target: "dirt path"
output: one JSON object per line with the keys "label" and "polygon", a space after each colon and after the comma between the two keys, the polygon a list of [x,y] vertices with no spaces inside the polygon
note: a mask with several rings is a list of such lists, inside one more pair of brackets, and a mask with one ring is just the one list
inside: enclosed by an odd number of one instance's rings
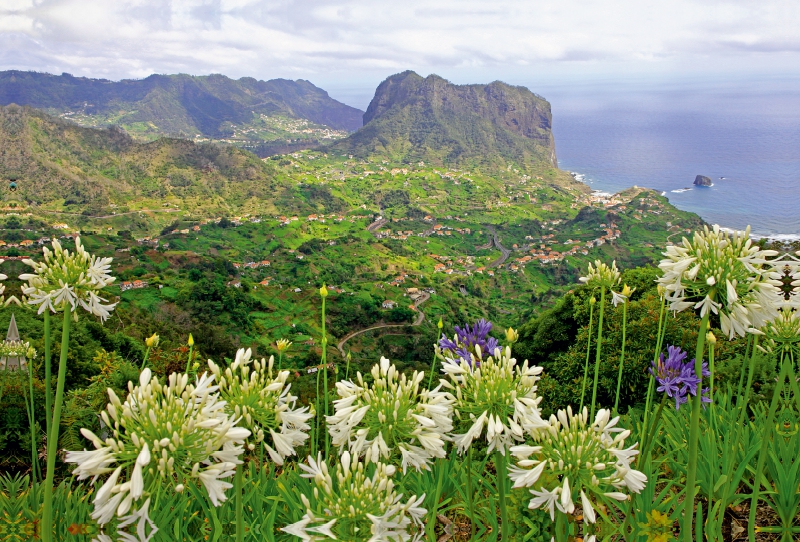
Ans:
{"label": "dirt path", "polygon": [[425,318],[424,314],[418,307],[430,298],[430,294],[426,292],[423,292],[420,298],[413,307],[417,315],[413,323],[409,324],[381,324],[350,333],[340,340],[336,347],[343,359],[346,357],[344,346],[347,341],[356,336],[366,332],[379,329],[403,327],[408,326],[417,326],[421,325]]}

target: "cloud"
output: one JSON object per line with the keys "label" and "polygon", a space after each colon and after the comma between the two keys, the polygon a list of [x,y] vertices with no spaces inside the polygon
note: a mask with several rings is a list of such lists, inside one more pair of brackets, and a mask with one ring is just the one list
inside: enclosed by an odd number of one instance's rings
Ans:
{"label": "cloud", "polygon": [[234,76],[328,78],[379,72],[385,74],[410,67],[423,71],[455,69],[512,69],[516,67],[570,66],[611,63],[665,64],[705,62],[712,66],[717,58],[727,62],[745,57],[768,58],[779,67],[786,57],[800,50],[796,29],[800,20],[800,3],[777,0],[674,0],[670,2],[643,2],[639,0],[493,0],[410,0],[398,1],[371,0],[0,0],[0,41],[5,47],[0,56],[1,68],[50,70],[113,78],[145,76],[153,72],[224,73]]}

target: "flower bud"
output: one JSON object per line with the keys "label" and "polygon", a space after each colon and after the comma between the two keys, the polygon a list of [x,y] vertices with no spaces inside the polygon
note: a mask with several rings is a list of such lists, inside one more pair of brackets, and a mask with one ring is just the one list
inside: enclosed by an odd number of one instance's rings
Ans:
{"label": "flower bud", "polygon": [[443,329],[443,323],[441,317],[440,318],[437,324],[438,329]]}
{"label": "flower bud", "polygon": [[146,346],[149,348],[154,348],[158,346],[160,338],[159,335],[158,335],[154,333],[153,335],[145,340]]}
{"label": "flower bud", "polygon": [[636,289],[636,288],[631,289],[627,284],[625,284],[622,290],[621,294],[627,298],[629,298]]}
{"label": "flower bud", "polygon": [[328,295],[328,291],[324,283],[323,284],[319,291],[320,295],[322,298],[326,298]]}
{"label": "flower bud", "polygon": [[192,347],[194,344],[194,340],[192,335],[190,332],[188,339],[188,346]]}
{"label": "flower bud", "polygon": [[706,339],[711,346],[715,345],[717,341],[715,335],[711,332],[709,331],[706,336]]}
{"label": "flower bud", "polygon": [[596,303],[596,298],[593,296],[592,296],[589,301],[590,305],[595,305]]}
{"label": "flower bud", "polygon": [[506,330],[506,340],[510,343],[514,343],[519,339],[519,335],[517,331],[510,327]]}

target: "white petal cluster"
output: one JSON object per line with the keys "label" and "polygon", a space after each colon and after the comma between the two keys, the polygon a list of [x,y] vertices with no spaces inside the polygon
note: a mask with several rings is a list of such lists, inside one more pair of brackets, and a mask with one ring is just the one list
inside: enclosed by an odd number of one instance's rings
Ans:
{"label": "white petal cluster", "polygon": [[219,395],[226,401],[228,413],[238,420],[238,424],[250,430],[254,441],[247,445],[252,449],[261,442],[273,461],[281,466],[287,457],[296,454],[296,447],[303,445],[307,439],[310,426],[307,422],[313,415],[307,407],[296,408],[297,397],[290,393],[291,384],[287,384],[289,371],[273,371],[275,358],[271,357],[267,360],[251,360],[251,349],[239,349],[231,366],[223,370],[212,361],[208,361],[209,368],[219,384]]}
{"label": "white petal cluster", "polygon": [[465,433],[452,435],[459,453],[466,451],[475,439],[481,438],[484,434],[489,445],[487,453],[497,450],[504,454],[509,446],[524,439],[526,432],[534,431],[548,424],[540,416],[539,404],[541,399],[536,393],[541,367],[529,365],[527,360],[520,366],[511,355],[511,348],[506,345],[505,349],[497,348],[494,353],[477,364],[476,360],[452,359],[443,359],[442,368],[450,380],[440,382],[455,395],[454,411],[457,417],[470,427]]}
{"label": "white petal cluster", "polygon": [[619,283],[621,274],[616,266],[615,260],[610,267],[599,260],[595,260],[594,266],[589,262],[587,275],[578,279],[582,282],[593,288],[603,287],[609,289],[611,289]]}
{"label": "white petal cluster", "polygon": [[[413,496],[403,503],[403,495],[396,492],[392,478],[396,467],[379,462],[369,466],[345,450],[332,477],[320,453],[316,459],[308,457],[308,465],[301,464],[302,476],[314,480],[313,503],[304,495],[300,495],[307,510],[301,520],[280,530],[306,541],[333,539],[353,541],[364,540],[371,542],[405,541],[411,539],[407,529],[413,524],[420,525],[427,511],[420,506],[426,496]],[[372,470],[372,475],[368,476],[368,470]]]}
{"label": "white petal cluster", "polygon": [[664,274],[658,281],[665,289],[665,296],[671,310],[680,311],[690,308],[699,309],[702,317],[709,312],[719,315],[721,330],[732,339],[737,334],[743,336],[750,330],[761,328],[764,324],[778,316],[779,290],[780,284],[771,277],[767,258],[777,256],[777,251],[762,250],[749,239],[750,230],[730,233],[716,225],[711,229],[696,232],[691,242],[685,237],[680,245],[667,246],[666,257],[659,265]]}
{"label": "white petal cluster", "polygon": [[203,374],[194,385],[188,384],[188,375],[172,373],[164,386],[146,369],[141,373],[138,387],[129,382],[129,395],[123,404],[109,388],[109,405],[99,414],[112,433],[104,441],[86,428],[80,432],[93,443],[95,450],[67,451],[66,462],[76,464],[73,474],[80,479],[93,478],[109,475],[95,495],[92,517],[101,524],[106,524],[115,516],[122,517],[132,510],[142,509],[137,502],[144,502],[161,487],[172,486],[179,492],[190,481],[202,481],[214,506],[226,500],[225,490],[233,486],[224,480],[234,473],[243,449],[241,445],[251,432],[235,425],[234,420],[225,413],[225,403],[219,399],[213,376]]}
{"label": "white petal cluster", "polygon": [[98,292],[103,288],[112,284],[115,279],[110,273],[111,258],[98,258],[88,253],[81,244],[80,238],[75,238],[75,251],[71,252],[63,248],[57,240],[52,241],[52,250],[45,247],[43,251],[43,261],[38,262],[28,259],[22,262],[33,268],[33,273],[22,274],[19,278],[27,283],[22,289],[30,304],[39,306],[39,315],[46,310],[54,312],[68,310],[73,313],[78,306],[105,320],[116,305],[99,296]]}
{"label": "white petal cluster", "polygon": [[383,461],[392,463],[399,459],[404,474],[409,466],[419,470],[428,469],[431,458],[445,458],[445,442],[449,440],[448,433],[452,430],[453,400],[451,394],[441,391],[441,385],[430,391],[420,386],[425,374],[416,370],[410,378],[398,373],[395,366],[386,358],[381,358],[380,363],[374,365],[371,371],[373,383],[366,384],[361,373],[357,374],[356,381],[339,381],[336,385],[339,398],[334,403],[334,414],[326,418],[333,445],[339,447],[346,447],[354,457],[366,456],[366,463]]}
{"label": "white petal cluster", "polygon": [[758,345],[759,349],[766,352],[781,352],[800,354],[800,319],[800,314],[794,309],[793,304],[789,302],[785,302],[782,307],[778,317],[765,325],[762,329],[765,339],[762,345]]}
{"label": "white petal cluster", "polygon": [[28,342],[9,340],[5,340],[0,343],[0,369],[6,369],[7,358],[19,358],[21,363],[21,368],[25,371],[28,363],[37,357],[37,352]]}
{"label": "white petal cluster", "polygon": [[515,488],[529,487],[533,496],[528,508],[545,508],[554,521],[556,510],[565,514],[574,513],[577,497],[581,499],[580,505],[587,522],[593,523],[596,517],[591,495],[603,495],[612,499],[623,500],[629,498],[621,490],[638,493],[645,487],[647,480],[645,475],[630,466],[637,453],[636,444],[625,449],[624,442],[631,432],[617,427],[619,417],[611,418],[609,410],[601,409],[591,425],[587,426],[588,408],[575,415],[569,407],[551,416],[546,427],[531,433],[535,445],[520,445],[511,447],[510,452],[517,460],[516,465],[510,467],[509,474]]}

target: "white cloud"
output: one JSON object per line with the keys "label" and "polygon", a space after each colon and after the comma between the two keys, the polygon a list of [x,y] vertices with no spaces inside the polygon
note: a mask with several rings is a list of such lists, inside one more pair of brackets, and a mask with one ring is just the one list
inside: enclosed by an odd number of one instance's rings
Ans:
{"label": "white cloud", "polygon": [[796,29],[800,20],[800,3],[777,0],[676,0],[659,2],[640,0],[479,0],[272,0],[0,0],[0,68],[34,69],[115,78],[145,76],[152,72],[225,73],[232,76],[303,77],[318,80],[383,76],[411,67],[422,72],[468,72],[472,70],[507,73],[517,70],[602,70],[604,66],[628,65],[640,70],[684,67],[768,65],[775,70],[793,70],[800,44]]}

